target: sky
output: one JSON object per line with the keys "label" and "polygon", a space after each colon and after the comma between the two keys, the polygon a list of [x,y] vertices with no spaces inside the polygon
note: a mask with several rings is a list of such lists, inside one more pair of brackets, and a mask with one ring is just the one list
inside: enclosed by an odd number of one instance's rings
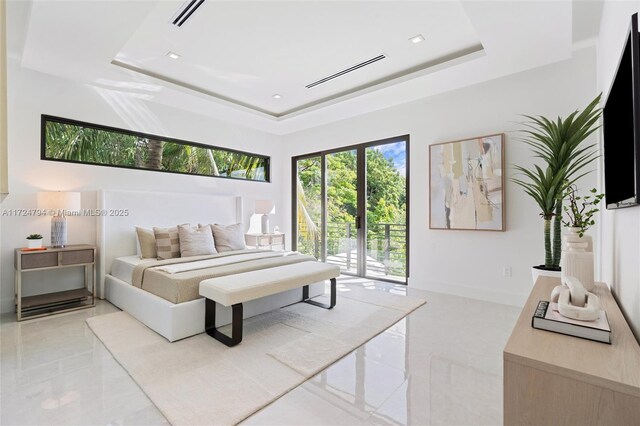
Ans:
{"label": "sky", "polygon": [[406,176],[406,155],[405,150],[406,146],[404,141],[390,144],[375,146],[374,148],[379,151],[383,154],[385,158],[393,160],[394,165],[401,175]]}

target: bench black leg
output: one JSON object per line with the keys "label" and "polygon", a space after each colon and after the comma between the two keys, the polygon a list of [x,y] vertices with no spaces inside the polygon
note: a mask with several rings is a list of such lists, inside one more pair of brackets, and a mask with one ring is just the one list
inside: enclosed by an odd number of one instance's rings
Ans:
{"label": "bench black leg", "polygon": [[212,300],[205,298],[205,330],[208,335],[219,341],[229,347],[232,347],[238,344],[242,341],[243,333],[243,307],[242,303],[232,305],[232,332],[231,337],[224,334],[217,329],[215,324],[216,308],[216,302]]}
{"label": "bench black leg", "polygon": [[309,298],[309,285],[303,286],[303,302],[316,306],[318,306],[327,309],[332,309],[336,304],[336,278],[332,278],[330,281],[331,285],[330,298],[330,304],[326,304],[315,301]]}

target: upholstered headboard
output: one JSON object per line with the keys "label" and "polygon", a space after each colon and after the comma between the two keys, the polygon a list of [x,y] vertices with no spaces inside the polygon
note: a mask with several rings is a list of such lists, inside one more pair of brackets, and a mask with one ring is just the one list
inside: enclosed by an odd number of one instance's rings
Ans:
{"label": "upholstered headboard", "polygon": [[227,195],[123,191],[98,191],[98,222],[97,231],[98,253],[98,297],[104,297],[104,276],[110,272],[112,261],[118,257],[136,254],[136,245],[135,226],[150,228],[154,226],[163,227],[170,227],[185,223],[212,223],[229,224],[243,222],[242,197]]}

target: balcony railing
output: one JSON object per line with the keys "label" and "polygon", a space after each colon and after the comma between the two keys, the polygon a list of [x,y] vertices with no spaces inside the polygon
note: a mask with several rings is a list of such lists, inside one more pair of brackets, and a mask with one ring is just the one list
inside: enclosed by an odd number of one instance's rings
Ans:
{"label": "balcony railing", "polygon": [[[406,225],[394,223],[369,223],[367,229],[367,275],[376,276],[392,276],[403,280],[406,275]],[[343,270],[355,272],[357,267],[357,231],[354,223],[330,222],[327,225],[327,262],[340,265]],[[321,254],[322,241],[320,235],[310,238],[303,237],[301,232],[298,241],[298,250],[304,253],[311,254],[320,260]]]}

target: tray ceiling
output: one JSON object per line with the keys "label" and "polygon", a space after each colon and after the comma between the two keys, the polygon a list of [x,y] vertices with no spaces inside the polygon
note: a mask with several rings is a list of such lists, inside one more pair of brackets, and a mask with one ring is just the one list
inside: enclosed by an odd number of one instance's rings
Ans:
{"label": "tray ceiling", "polygon": [[[159,103],[278,134],[283,134],[408,102],[569,58],[572,53],[572,1],[393,1],[251,2],[206,0],[180,28],[170,22],[183,3],[179,1],[42,1],[8,2],[9,24],[9,49],[23,67],[90,85],[121,115],[135,121],[148,102]],[[306,85],[381,55],[382,59],[310,88]],[[413,44],[409,39],[419,34],[425,39]],[[170,51],[180,56],[177,60],[166,56]]]}
{"label": "tray ceiling", "polygon": [[[432,66],[482,50],[482,44],[459,2],[308,2],[204,2],[180,28],[171,24],[171,19],[183,2],[165,1],[157,4],[114,58],[114,64],[274,116],[279,117],[365,89],[422,71]],[[310,88],[305,86],[382,55],[383,59],[349,72]],[[411,42],[410,38],[421,33],[426,40],[418,43]],[[168,51],[180,55],[178,59],[167,57]]]}

